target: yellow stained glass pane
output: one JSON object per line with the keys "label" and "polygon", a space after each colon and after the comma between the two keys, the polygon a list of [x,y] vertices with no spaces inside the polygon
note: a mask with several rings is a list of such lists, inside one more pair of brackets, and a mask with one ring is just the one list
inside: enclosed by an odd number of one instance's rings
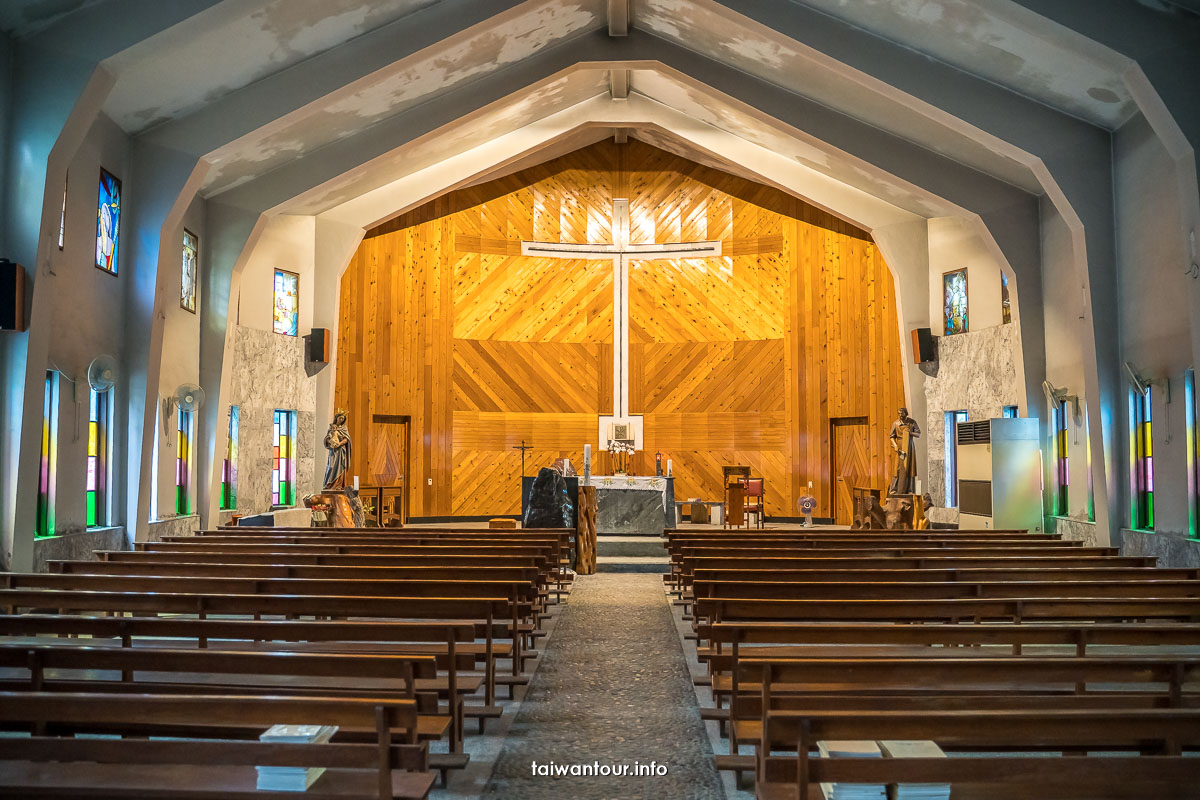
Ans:
{"label": "yellow stained glass pane", "polygon": [[94,421],[89,423],[88,456],[98,456],[98,424]]}
{"label": "yellow stained glass pane", "polygon": [[1145,457],[1152,457],[1153,454],[1151,423],[1147,422],[1143,424],[1143,452]]}

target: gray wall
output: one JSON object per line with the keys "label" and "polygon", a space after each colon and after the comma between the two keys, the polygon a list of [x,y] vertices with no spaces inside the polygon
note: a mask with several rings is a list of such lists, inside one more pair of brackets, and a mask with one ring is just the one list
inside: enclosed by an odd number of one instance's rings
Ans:
{"label": "gray wall", "polygon": [[[231,329],[233,358],[227,369],[231,369],[231,387],[227,405],[239,406],[238,477],[238,513],[245,515],[268,511],[271,506],[272,427],[274,410],[296,410],[298,427],[297,498],[301,498],[313,484],[315,464],[314,453],[315,432],[316,378],[308,376],[305,371],[302,338],[279,335],[272,331],[238,324]],[[221,419],[227,420],[228,407],[220,409]],[[227,440],[225,435],[218,434],[219,443]]]}
{"label": "gray wall", "polygon": [[1025,391],[1020,379],[1021,339],[1018,324],[1010,323],[939,338],[937,375],[925,379],[926,419],[922,421],[928,457],[928,482],[924,488],[932,495],[935,505],[930,517],[934,522],[957,522],[957,510],[946,508],[945,464],[946,444],[944,420],[946,411],[967,410],[970,421],[1001,417],[1003,405],[1022,405]]}

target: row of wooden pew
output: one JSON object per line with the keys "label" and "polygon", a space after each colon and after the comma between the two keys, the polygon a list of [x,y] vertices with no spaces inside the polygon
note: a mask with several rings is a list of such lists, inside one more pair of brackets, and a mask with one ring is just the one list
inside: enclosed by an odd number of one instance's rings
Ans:
{"label": "row of wooden pew", "polygon": [[[752,775],[760,798],[822,797],[821,783],[951,783],[953,798],[1195,797],[1200,776],[1200,738],[1200,570],[1155,568],[1154,559],[1122,557],[1115,548],[1089,547],[1051,535],[1006,531],[825,531],[667,532],[671,569],[664,581],[693,627],[697,657],[707,670],[696,682],[711,691],[712,705],[700,710],[728,740],[728,753],[717,756],[718,768]],[[834,740],[929,740],[951,758],[816,758],[817,742]]]}
{"label": "row of wooden pew", "polygon": [[[470,761],[463,745],[469,719],[484,727],[505,712],[497,693],[525,684],[547,621],[570,586],[567,570],[573,532],[561,530],[502,531],[435,529],[367,530],[240,528],[139,544],[135,551],[99,552],[97,561],[54,561],[48,574],[0,574],[0,728],[30,738],[9,738],[0,760],[0,797],[82,792],[94,797],[160,796],[198,798],[271,797],[255,790],[255,766],[325,766],[329,770],[306,792],[310,797],[425,798],[439,771],[443,780]],[[329,744],[268,744],[257,737],[275,724],[336,725],[339,731]]]}

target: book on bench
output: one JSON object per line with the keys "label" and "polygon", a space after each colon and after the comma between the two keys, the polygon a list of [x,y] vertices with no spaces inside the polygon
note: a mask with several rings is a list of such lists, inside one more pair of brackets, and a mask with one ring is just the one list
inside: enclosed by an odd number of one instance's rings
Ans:
{"label": "book on bench", "polygon": [[[260,766],[257,769],[257,789],[276,791],[306,791],[325,771],[325,767],[282,767]],[[260,741],[275,743],[297,743],[320,744],[327,743],[338,729],[337,726],[297,725],[274,725],[259,737]]]}
{"label": "book on bench", "polygon": [[[825,800],[887,800],[886,785],[874,783],[858,783],[839,782],[820,784]],[[831,740],[817,742],[819,755],[824,758],[882,758],[882,753],[874,741]]]}
{"label": "book on bench", "polygon": [[[945,752],[934,742],[929,740],[880,740],[879,745],[884,754],[892,758],[946,758]],[[901,783],[896,785],[895,800],[949,800],[951,789],[950,783]]]}

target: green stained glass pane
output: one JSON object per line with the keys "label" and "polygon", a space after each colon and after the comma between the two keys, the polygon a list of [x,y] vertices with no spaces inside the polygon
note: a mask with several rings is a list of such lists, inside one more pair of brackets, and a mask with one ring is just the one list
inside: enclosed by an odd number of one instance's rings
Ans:
{"label": "green stained glass pane", "polygon": [[96,491],[87,491],[87,526],[91,527],[96,525]]}

